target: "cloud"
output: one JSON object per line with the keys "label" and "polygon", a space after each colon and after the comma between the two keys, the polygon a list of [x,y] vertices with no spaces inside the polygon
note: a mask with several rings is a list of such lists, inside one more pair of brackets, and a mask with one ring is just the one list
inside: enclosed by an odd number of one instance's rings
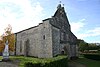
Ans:
{"label": "cloud", "polygon": [[91,39],[94,38],[94,41],[91,42],[100,42],[100,41],[96,40],[95,41],[95,37],[100,36],[100,27],[96,27],[91,29],[85,30],[83,33],[83,29],[84,29],[86,24],[85,19],[82,19],[76,22],[72,22],[71,24],[71,28],[72,32],[76,35],[78,39],[82,39],[90,41],[89,40],[90,37]]}
{"label": "cloud", "polygon": [[84,27],[85,23],[84,24],[85,20],[86,19],[82,19],[77,22],[72,22],[71,25],[71,29],[73,33],[77,33],[82,29],[80,28]]}
{"label": "cloud", "polygon": [[[92,43],[100,43],[100,40],[94,40],[96,41],[92,41]],[[90,43],[91,43],[91,42],[90,41]]]}
{"label": "cloud", "polygon": [[91,36],[96,36],[100,35],[100,27],[96,27],[92,30],[89,30],[87,33],[91,34]]}
{"label": "cloud", "polygon": [[86,30],[88,31],[82,34],[79,35],[83,37],[83,38],[90,37],[100,36],[100,27],[95,27],[95,28],[91,30]]}
{"label": "cloud", "polygon": [[0,23],[1,21],[0,28],[1,26],[0,31],[2,32],[7,25],[10,24],[11,24],[12,28],[13,28],[13,32],[17,32],[22,30],[36,25],[41,22],[42,22],[43,10],[43,8],[39,2],[37,2],[33,3],[32,5],[30,0],[19,0],[21,1],[15,0],[0,0]]}
{"label": "cloud", "polygon": [[[95,43],[100,43],[100,41],[96,38],[100,36],[100,27],[96,27],[92,29],[84,31],[85,32],[81,32],[82,31],[84,30],[80,27],[78,30],[78,32],[74,32],[74,33],[77,37],[79,39],[87,40],[85,41],[92,43],[90,42]],[[84,29],[84,26],[83,27]],[[80,31],[80,32],[79,32],[79,31]]]}

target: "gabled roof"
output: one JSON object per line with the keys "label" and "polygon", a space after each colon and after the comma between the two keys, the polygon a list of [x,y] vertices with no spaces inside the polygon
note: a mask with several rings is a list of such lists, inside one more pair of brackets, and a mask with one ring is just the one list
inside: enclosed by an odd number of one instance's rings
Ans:
{"label": "gabled roof", "polygon": [[64,9],[65,8],[61,6],[61,5],[60,3],[57,7],[57,11],[55,12],[54,17],[61,13],[62,12],[60,11],[65,12]]}
{"label": "gabled roof", "polygon": [[15,34],[20,33],[27,30],[38,27],[40,24],[44,24],[43,23],[39,23],[39,25],[28,28],[21,31],[15,33]]}

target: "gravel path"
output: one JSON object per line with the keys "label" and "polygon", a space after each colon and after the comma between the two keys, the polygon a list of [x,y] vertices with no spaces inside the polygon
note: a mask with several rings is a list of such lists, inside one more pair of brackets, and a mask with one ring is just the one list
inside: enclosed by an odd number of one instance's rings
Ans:
{"label": "gravel path", "polygon": [[20,62],[16,60],[14,61],[2,62],[1,60],[0,64],[0,67],[18,67],[19,63]]}
{"label": "gravel path", "polygon": [[0,67],[18,67],[18,65],[12,64],[13,63],[4,62],[0,62]]}

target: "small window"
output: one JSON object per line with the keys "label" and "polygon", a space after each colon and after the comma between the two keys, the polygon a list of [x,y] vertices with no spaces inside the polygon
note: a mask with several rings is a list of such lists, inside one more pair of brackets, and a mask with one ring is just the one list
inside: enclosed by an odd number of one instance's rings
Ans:
{"label": "small window", "polygon": [[22,51],[22,41],[20,41],[20,54]]}
{"label": "small window", "polygon": [[43,39],[45,39],[45,35],[43,35]]}

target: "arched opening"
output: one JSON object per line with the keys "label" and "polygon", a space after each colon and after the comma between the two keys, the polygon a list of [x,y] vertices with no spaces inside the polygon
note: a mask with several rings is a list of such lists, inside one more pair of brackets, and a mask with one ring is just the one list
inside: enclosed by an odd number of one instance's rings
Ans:
{"label": "arched opening", "polygon": [[29,56],[29,55],[30,43],[29,39],[28,38],[25,42],[24,52],[24,56]]}
{"label": "arched opening", "polygon": [[64,50],[64,52],[67,56],[67,47],[65,46],[63,48]]}
{"label": "arched opening", "polygon": [[61,51],[61,54],[64,55],[64,51]]}
{"label": "arched opening", "polygon": [[61,54],[64,55],[68,55],[67,47],[65,45],[62,49]]}

